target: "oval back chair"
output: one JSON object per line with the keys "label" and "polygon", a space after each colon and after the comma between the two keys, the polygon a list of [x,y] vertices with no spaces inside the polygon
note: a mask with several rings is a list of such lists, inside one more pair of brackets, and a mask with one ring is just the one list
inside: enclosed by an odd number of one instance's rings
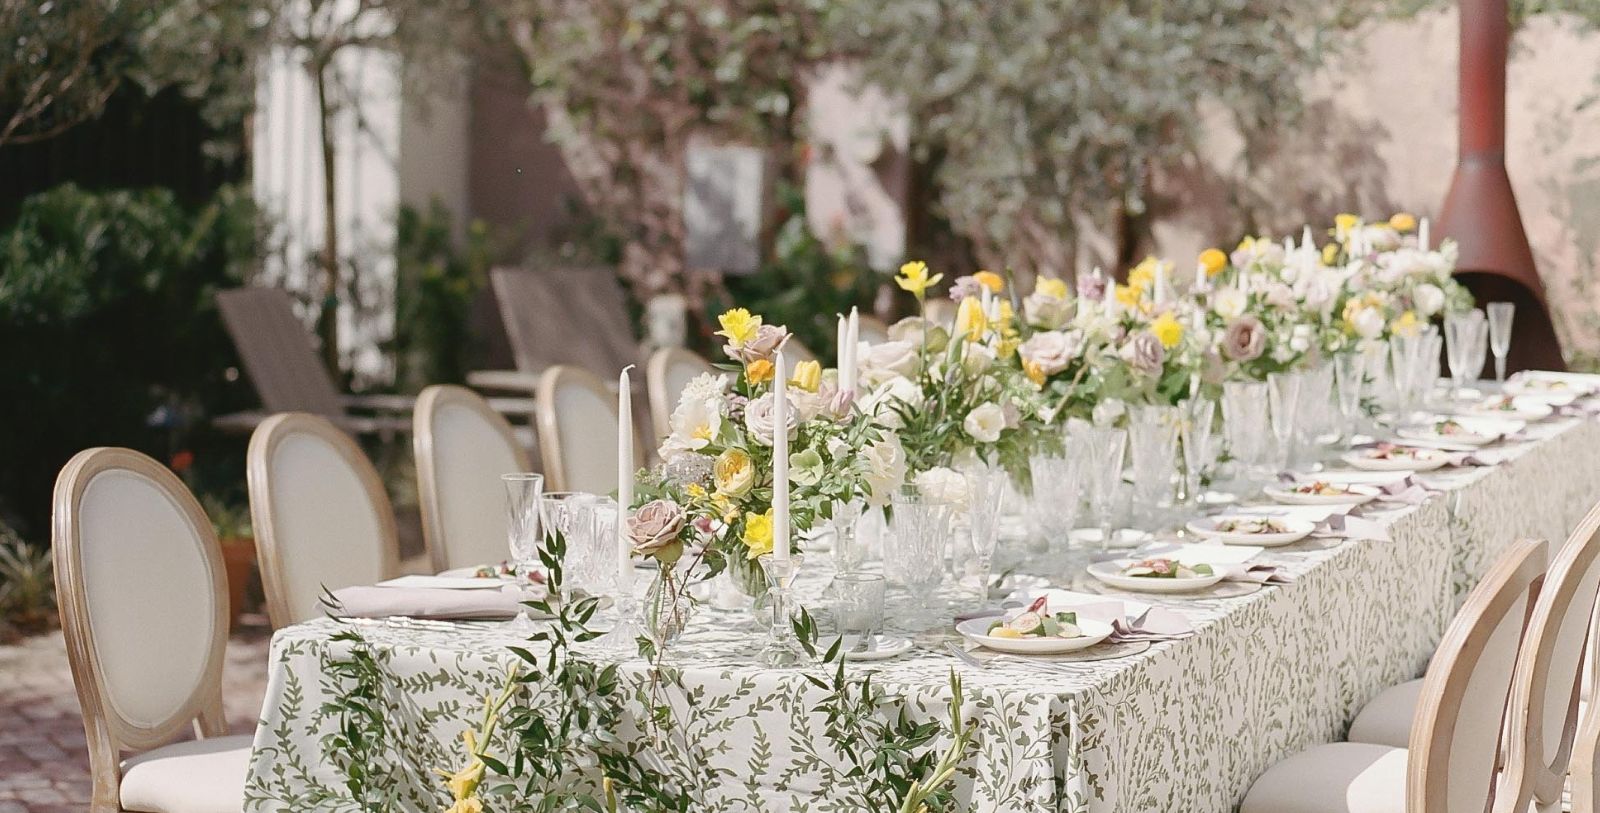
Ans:
{"label": "oval back chair", "polygon": [[500,562],[508,556],[503,489],[500,480],[502,474],[530,471],[530,463],[510,424],[479,395],[455,384],[426,387],[418,398],[414,416],[413,446],[423,529],[435,571]]}
{"label": "oval back chair", "polygon": [[[536,399],[538,439],[547,492],[578,491],[599,494],[613,493],[618,486],[617,441],[619,422],[616,397],[601,379],[583,369],[567,365],[555,365],[541,375]],[[635,443],[635,460],[640,460],[639,445]]]}
{"label": "oval back chair", "polygon": [[269,418],[252,434],[247,457],[247,478],[268,615],[275,629],[322,615],[322,593],[344,587],[371,584],[398,573],[398,545],[395,519],[380,477],[353,438],[322,417],[303,413],[284,413]]}
{"label": "oval back chair", "polygon": [[[54,564],[59,605],[70,667],[81,705],[93,783],[90,810],[240,809],[250,737],[225,737],[221,677],[229,620],[222,552],[211,525],[195,498],[173,473],[142,453],[120,448],[95,448],[78,453],[63,469],[55,486],[53,506]],[[171,743],[191,725],[200,741]],[[123,751],[143,752],[123,761]]]}

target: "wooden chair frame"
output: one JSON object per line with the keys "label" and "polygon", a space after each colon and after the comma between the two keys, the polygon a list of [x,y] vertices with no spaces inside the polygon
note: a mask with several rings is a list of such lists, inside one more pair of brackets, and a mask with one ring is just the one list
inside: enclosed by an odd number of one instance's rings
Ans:
{"label": "wooden chair frame", "polygon": [[[1497,813],[1524,813],[1531,803],[1541,809],[1560,805],[1577,734],[1582,672],[1586,665],[1580,661],[1578,679],[1574,680],[1563,728],[1553,761],[1547,764],[1536,755],[1544,753],[1546,680],[1559,638],[1559,624],[1576,602],[1587,603],[1578,606],[1591,627],[1580,647],[1594,634],[1592,629],[1597,593],[1580,593],[1582,579],[1600,556],[1600,505],[1596,505],[1580,522],[1554,560],[1522,646],[1510,700],[1508,730],[1511,734],[1501,789],[1493,809]],[[1580,749],[1592,753],[1592,744]]]}
{"label": "wooden chair frame", "polygon": [[[69,662],[82,711],[92,778],[91,813],[120,812],[121,752],[149,750],[171,741],[190,722],[202,739],[226,734],[221,679],[228,628],[228,595],[220,545],[208,518],[189,490],[170,470],[143,454],[128,449],[103,447],[86,450],[71,458],[56,481],[53,503],[53,557],[59,607]],[[79,507],[88,485],[99,473],[122,470],[150,481],[169,499],[194,529],[210,574],[214,600],[213,634],[200,681],[193,693],[177,711],[155,725],[142,726],[121,716],[110,702],[104,670],[96,651],[85,590]]]}
{"label": "wooden chair frame", "polygon": [[435,573],[448,568],[447,543],[439,499],[435,459],[434,423],[436,415],[446,407],[459,407],[472,411],[496,430],[513,453],[519,471],[528,471],[532,468],[528,453],[517,438],[511,425],[480,396],[468,389],[454,385],[435,385],[427,388],[419,395],[413,418],[413,446],[418,482],[419,507],[430,561]]}
{"label": "wooden chair frame", "polygon": [[[274,498],[270,464],[280,443],[292,435],[305,434],[315,436],[333,447],[358,476],[378,516],[379,532],[382,537],[381,568],[387,578],[399,572],[398,532],[392,506],[377,471],[353,439],[325,418],[307,413],[284,413],[267,418],[252,435],[247,452],[247,479],[260,568],[269,619],[276,630],[295,622],[288,603],[286,577],[283,571],[283,550],[279,547],[273,512]],[[424,550],[431,560],[432,550]]]}
{"label": "wooden chair frame", "polygon": [[[1456,717],[1445,712],[1459,707],[1463,700],[1476,662],[1482,657],[1496,627],[1526,594],[1525,630],[1545,579],[1548,544],[1542,540],[1517,540],[1500,557],[1469,596],[1456,618],[1477,618],[1477,623],[1454,623],[1446,630],[1425,676],[1411,731],[1406,783],[1406,810],[1410,813],[1448,813],[1449,772]],[[1491,788],[1491,801],[1499,795]]]}
{"label": "wooden chair frame", "polygon": [[668,370],[676,363],[693,363],[703,367],[707,371],[716,373],[716,368],[697,354],[683,348],[665,347],[654,351],[646,365],[646,384],[655,440],[659,441],[671,433],[671,417],[677,405],[678,393],[668,393],[667,380]]}

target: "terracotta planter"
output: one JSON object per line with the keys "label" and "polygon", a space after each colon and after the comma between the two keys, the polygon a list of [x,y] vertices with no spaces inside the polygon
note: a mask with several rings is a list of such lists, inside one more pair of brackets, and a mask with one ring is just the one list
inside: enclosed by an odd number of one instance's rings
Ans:
{"label": "terracotta planter", "polygon": [[237,626],[239,616],[243,608],[248,587],[256,560],[255,544],[253,538],[228,538],[221,541],[228,591],[230,628]]}

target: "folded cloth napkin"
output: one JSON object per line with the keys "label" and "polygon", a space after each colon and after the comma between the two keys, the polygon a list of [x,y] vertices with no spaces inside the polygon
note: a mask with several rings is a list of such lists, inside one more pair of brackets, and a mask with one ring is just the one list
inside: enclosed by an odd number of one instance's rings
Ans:
{"label": "folded cloth napkin", "polygon": [[1387,524],[1348,513],[1334,513],[1318,524],[1317,528],[1311,535],[1322,538],[1335,538],[1364,539],[1382,541],[1390,541]]}
{"label": "folded cloth napkin", "polygon": [[1413,477],[1408,477],[1401,481],[1379,486],[1382,495],[1381,499],[1386,502],[1413,505],[1419,505],[1426,501],[1430,495],[1430,491]]}
{"label": "folded cloth napkin", "polygon": [[1273,565],[1255,563],[1251,564],[1224,566],[1220,568],[1224,573],[1224,581],[1230,581],[1260,584],[1286,584],[1294,581],[1295,575]]}
{"label": "folded cloth napkin", "polygon": [[1109,638],[1112,642],[1155,641],[1176,640],[1192,636],[1195,631],[1189,620],[1176,611],[1152,605],[1147,611],[1133,618],[1117,618],[1112,621],[1113,632]]}
{"label": "folded cloth napkin", "polygon": [[522,610],[521,601],[534,600],[540,597],[508,583],[497,590],[475,589],[467,590],[428,588],[353,586],[332,591],[338,607],[330,613],[340,617],[381,618],[396,616],[430,619],[466,620],[471,619],[510,619]]}

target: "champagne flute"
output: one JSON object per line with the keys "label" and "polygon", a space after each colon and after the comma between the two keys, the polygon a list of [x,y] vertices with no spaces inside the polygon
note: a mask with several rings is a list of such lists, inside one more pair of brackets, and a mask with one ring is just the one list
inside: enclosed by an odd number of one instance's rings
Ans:
{"label": "champagne flute", "polygon": [[[538,558],[540,518],[544,477],[540,473],[504,473],[501,478],[506,490],[507,527],[513,577],[520,587],[523,579],[531,572]],[[530,631],[534,625],[524,609],[509,622],[511,628],[520,632]]]}
{"label": "champagne flute", "polygon": [[1506,361],[1512,336],[1512,327],[1515,310],[1514,302],[1494,302],[1487,305],[1487,312],[1489,325],[1490,347],[1494,358],[1497,383],[1503,385],[1505,380]]}

